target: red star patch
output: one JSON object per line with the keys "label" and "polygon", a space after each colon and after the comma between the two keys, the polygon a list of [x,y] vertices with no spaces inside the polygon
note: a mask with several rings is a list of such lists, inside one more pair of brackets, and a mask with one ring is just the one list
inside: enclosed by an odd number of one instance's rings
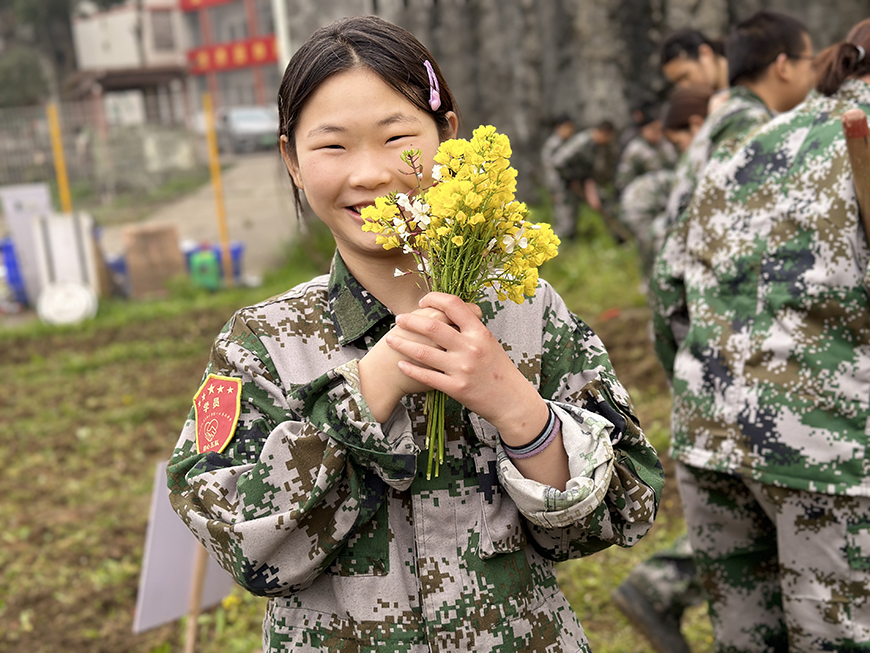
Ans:
{"label": "red star patch", "polygon": [[196,417],[197,453],[215,452],[221,453],[232,438],[240,415],[241,379],[209,374],[205,381],[193,399]]}

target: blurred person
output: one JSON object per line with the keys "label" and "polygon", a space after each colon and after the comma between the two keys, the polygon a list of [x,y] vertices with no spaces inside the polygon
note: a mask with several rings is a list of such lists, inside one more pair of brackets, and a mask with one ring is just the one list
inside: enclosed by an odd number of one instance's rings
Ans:
{"label": "blurred person", "polygon": [[544,182],[550,197],[553,215],[553,229],[560,238],[569,240],[573,238],[575,234],[580,200],[579,196],[569,188],[568,182],[559,172],[555,164],[555,153],[576,131],[576,126],[572,118],[566,114],[562,114],[553,121],[553,127],[551,133],[544,143],[541,150],[541,160]]}
{"label": "blurred person", "polygon": [[593,210],[601,213],[604,209],[604,192],[602,187],[609,181],[608,176],[612,171],[612,146],[615,135],[615,126],[608,120],[603,120],[594,127],[577,132],[555,151],[552,161],[554,165],[568,185],[569,189],[585,202]]}
{"label": "blurred person", "polygon": [[[636,239],[641,260],[641,270],[645,281],[649,278],[655,256],[663,243],[667,220],[667,203],[677,174],[669,166],[639,175],[628,184],[621,195],[620,219]],[[670,93],[659,129],[675,151],[684,155],[693,137],[700,129],[707,114],[708,102],[713,93],[707,86],[678,86]]]}
{"label": "blurred person", "polygon": [[715,92],[727,89],[729,85],[725,43],[721,40],[710,39],[701,32],[693,29],[679,29],[667,35],[660,46],[659,61],[663,74],[674,86],[693,85],[703,85]]}
{"label": "blurred person", "polygon": [[627,144],[620,157],[617,165],[614,183],[616,190],[620,193],[636,178],[649,172],[673,168],[677,159],[677,153],[672,144],[664,138],[661,119],[659,110],[649,106],[644,112],[642,117],[638,122],[638,134]]}
{"label": "blurred person", "polygon": [[666,245],[680,264],[653,272],[657,350],[674,387],[672,453],[696,565],[708,595],[717,651],[870,651],[870,484],[867,473],[870,415],[870,249],[859,211],[841,121],[844,111],[857,107],[870,114],[870,18],[853,27],[845,41],[822,52],[816,64],[818,92],[796,108],[765,123],[729,156],[709,164],[679,229],[669,233]]}
{"label": "blurred person", "polygon": [[697,183],[713,153],[718,150],[727,153],[755,128],[765,123],[777,113],[791,109],[805,98],[815,80],[812,67],[813,47],[808,31],[801,21],[785,14],[763,10],[732,28],[727,41],[728,78],[731,84],[727,98],[710,98],[719,106],[710,112],[700,130],[693,136],[690,146],[677,168],[674,186],[668,205],[668,229],[674,226],[688,205]]}
{"label": "blurred person", "polygon": [[583,130],[570,137],[554,154],[553,161],[556,168],[574,191],[585,200],[593,210],[600,211],[602,206],[597,180],[602,168],[608,165],[603,161],[607,156],[607,152],[615,134],[614,124],[608,120],[603,120],[594,127]]}

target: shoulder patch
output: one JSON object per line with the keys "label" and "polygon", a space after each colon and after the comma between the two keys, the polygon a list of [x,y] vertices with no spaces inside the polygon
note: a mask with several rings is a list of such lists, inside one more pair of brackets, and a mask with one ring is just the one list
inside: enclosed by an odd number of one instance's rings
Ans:
{"label": "shoulder patch", "polygon": [[241,379],[209,374],[193,399],[196,417],[197,452],[201,454],[209,452],[221,453],[233,436],[240,413],[241,389]]}

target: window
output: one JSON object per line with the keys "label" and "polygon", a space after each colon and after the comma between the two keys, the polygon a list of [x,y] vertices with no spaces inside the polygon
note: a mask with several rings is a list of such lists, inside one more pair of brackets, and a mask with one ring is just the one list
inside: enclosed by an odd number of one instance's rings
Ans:
{"label": "window", "polygon": [[203,46],[203,40],[198,12],[184,12],[184,18],[187,24],[187,32],[190,39],[190,43],[189,47],[196,48]]}
{"label": "window", "polygon": [[259,35],[266,35],[273,34],[275,31],[271,0],[256,0],[255,6],[256,8],[257,24]]}
{"label": "window", "polygon": [[175,49],[175,41],[172,10],[151,10],[150,14],[153,43],[155,51],[171,51]]}

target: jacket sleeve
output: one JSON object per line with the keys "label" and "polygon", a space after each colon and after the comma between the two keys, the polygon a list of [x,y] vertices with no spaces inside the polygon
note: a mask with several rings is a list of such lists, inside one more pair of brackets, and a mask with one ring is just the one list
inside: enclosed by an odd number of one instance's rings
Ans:
{"label": "jacket sleeve", "polygon": [[663,471],[656,452],[644,435],[634,414],[628,394],[616,378],[604,345],[588,326],[571,314],[551,287],[544,288],[550,296],[544,316],[545,328],[540,391],[562,422],[562,436],[572,476],[564,492],[523,477],[497,443],[499,480],[526,520],[527,531],[535,547],[549,559],[559,560],[583,556],[612,545],[632,546],[649,530],[655,518],[663,484]]}
{"label": "jacket sleeve", "polygon": [[684,279],[685,261],[687,255],[688,210],[682,214],[677,223],[669,230],[664,243],[655,260],[649,286],[649,302],[652,309],[652,321],[655,351],[669,380],[673,379],[676,353],[688,330],[689,320]]}
{"label": "jacket sleeve", "polygon": [[377,514],[389,486],[404,490],[416,475],[416,451],[406,410],[400,406],[384,426],[375,421],[359,390],[357,360],[346,363],[301,386],[284,389],[263,343],[238,314],[227,325],[213,347],[207,372],[241,380],[241,413],[231,439],[222,453],[197,454],[195,413],[191,410],[167,470],[171,506],[222,566],[244,587],[257,595],[285,595],[306,587],[327,568],[346,543]]}

